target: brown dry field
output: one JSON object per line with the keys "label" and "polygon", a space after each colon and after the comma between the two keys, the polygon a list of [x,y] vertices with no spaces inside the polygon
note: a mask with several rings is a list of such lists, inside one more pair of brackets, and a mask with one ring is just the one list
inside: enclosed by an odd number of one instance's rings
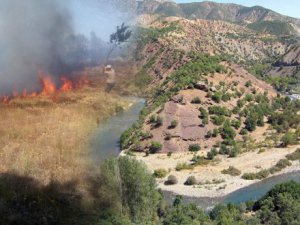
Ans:
{"label": "brown dry field", "polygon": [[0,104],[0,173],[5,173],[9,172],[24,176],[29,176],[38,180],[42,183],[47,184],[51,181],[66,182],[72,180],[77,180],[81,178],[87,170],[88,166],[87,161],[89,150],[89,142],[91,135],[96,128],[101,125],[101,121],[115,113],[116,107],[120,107],[126,108],[130,104],[117,93],[107,94],[103,93],[103,87],[99,74],[92,74],[91,84],[79,90],[75,90],[67,93],[59,93],[54,96],[40,96],[32,98],[18,98],[11,101],[9,105]]}

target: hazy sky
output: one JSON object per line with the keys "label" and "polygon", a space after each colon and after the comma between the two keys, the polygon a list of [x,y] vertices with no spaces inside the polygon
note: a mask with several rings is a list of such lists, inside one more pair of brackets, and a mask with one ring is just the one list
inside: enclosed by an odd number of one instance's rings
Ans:
{"label": "hazy sky", "polygon": [[[211,0],[215,2],[228,3],[234,3],[243,5],[248,6],[252,6],[259,5],[273,10],[282,14],[298,18],[300,18],[300,0]],[[174,0],[178,3],[199,2],[201,2],[201,0]]]}
{"label": "hazy sky", "polygon": [[[116,9],[112,7],[108,0],[84,0],[86,1],[78,0],[69,0],[70,2],[69,6],[72,11],[74,21],[74,25],[77,31],[84,34],[88,36],[92,30],[93,31],[104,40],[108,40],[110,34],[116,30],[116,26],[121,24],[123,22],[127,23],[127,18]],[[108,2],[104,5],[103,2]]]}

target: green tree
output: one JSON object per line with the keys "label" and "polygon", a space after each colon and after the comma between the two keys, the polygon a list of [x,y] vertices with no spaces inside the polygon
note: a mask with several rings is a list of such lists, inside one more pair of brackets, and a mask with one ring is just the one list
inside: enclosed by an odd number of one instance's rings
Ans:
{"label": "green tree", "polygon": [[110,45],[111,43],[106,59],[106,63],[108,63],[110,57],[114,50],[118,48],[120,46],[130,38],[132,34],[132,32],[133,31],[129,30],[129,26],[126,26],[123,22],[121,26],[117,26],[117,28],[116,32],[110,35]]}
{"label": "green tree", "polygon": [[246,119],[245,124],[245,128],[249,131],[251,132],[256,130],[257,124],[257,115],[254,113],[250,113]]}
{"label": "green tree", "polygon": [[297,136],[295,135],[296,134],[290,131],[289,131],[281,138],[282,144],[285,148],[286,147],[289,145],[294,145],[298,143]]}
{"label": "green tree", "polygon": [[120,157],[117,159],[106,160],[101,166],[101,173],[98,178],[96,186],[97,191],[103,200],[98,204],[107,206],[111,211],[113,215],[128,216],[135,223],[141,224],[140,223],[148,221],[154,221],[156,217],[156,212],[159,201],[160,195],[157,190],[157,186],[154,178],[148,171],[145,165],[135,160],[128,157]]}
{"label": "green tree", "polygon": [[231,127],[231,123],[230,120],[226,120],[223,125],[221,134],[223,139],[231,139],[233,140],[235,138],[236,134],[235,130]]}

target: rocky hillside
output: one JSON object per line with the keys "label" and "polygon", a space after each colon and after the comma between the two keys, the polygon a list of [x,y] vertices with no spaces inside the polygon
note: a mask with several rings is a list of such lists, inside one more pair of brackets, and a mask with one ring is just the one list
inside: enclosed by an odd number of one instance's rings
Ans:
{"label": "rocky hillside", "polygon": [[[281,28],[284,22],[287,29],[288,30],[284,30],[284,34],[292,33],[299,30],[300,26],[300,20],[282,15],[273,11],[259,6],[249,7],[245,7],[240,5],[232,4],[225,4],[206,1],[204,2],[191,3],[177,4],[173,2],[165,1],[145,0],[138,3],[138,14],[161,14],[167,16],[172,16],[181,17],[189,19],[197,19],[220,20],[233,22],[237,23],[248,24],[254,24],[250,27],[260,30],[264,27],[270,27]],[[268,21],[268,24],[261,22]],[[278,21],[281,22],[279,27]]]}
{"label": "rocky hillside", "polygon": [[[228,139],[227,135],[231,136],[229,140],[241,141],[242,137],[249,132],[256,140],[267,127],[265,127],[266,118],[271,115],[269,110],[274,106],[268,104],[277,93],[271,86],[252,75],[243,68],[249,65],[258,65],[268,62],[275,65],[279,58],[293,63],[298,48],[290,47],[297,42],[293,37],[280,38],[277,35],[258,33],[246,27],[228,22],[199,19],[191,20],[179,17],[160,17],[148,14],[140,16],[138,26],[137,47],[136,58],[140,69],[136,77],[136,81],[148,96],[147,106],[142,115],[139,127],[125,134],[122,139],[123,148],[138,151],[151,151],[151,142],[159,143],[159,152],[178,152],[187,151],[190,145],[196,144],[201,148],[209,149],[217,142]],[[252,122],[255,128],[250,127]],[[256,125],[261,128],[256,130]]]}
{"label": "rocky hillside", "polygon": [[279,38],[275,35],[257,33],[247,28],[234,24],[222,21],[198,20],[190,20],[177,17],[158,18],[155,16],[144,15],[139,17],[139,24],[140,28],[139,32],[141,37],[138,41],[138,49],[144,49],[139,52],[138,60],[142,58],[143,63],[151,59],[156,59],[151,62],[155,65],[150,67],[154,70],[151,71],[159,77],[169,73],[180,66],[185,59],[181,55],[185,52],[194,51],[225,56],[239,63],[246,63],[250,62],[254,64],[261,63],[265,61],[274,62],[284,54],[289,48],[291,44],[297,42],[292,38]]}
{"label": "rocky hillside", "polygon": [[[226,119],[230,121],[235,128],[231,131],[241,134],[246,131],[244,125],[246,117],[238,115],[242,107],[240,104],[255,101],[255,98],[262,98],[276,96],[276,92],[270,86],[259,80],[237,65],[226,65],[226,72],[212,74],[195,83],[193,88],[185,88],[172,97],[165,103],[163,107],[157,109],[147,117],[143,132],[152,134],[150,140],[154,140],[162,143],[162,153],[187,151],[192,144],[198,144],[201,149],[210,149],[217,141],[221,142],[223,134],[219,131]],[[150,143],[148,138],[141,144],[146,147]],[[262,128],[251,134],[254,136],[261,132]],[[162,122],[158,125],[154,118],[159,118]],[[238,135],[236,140],[242,140],[242,136]]]}
{"label": "rocky hillside", "polygon": [[289,50],[278,60],[269,67],[271,68],[267,68],[265,72],[265,77],[269,78],[275,85],[279,90],[299,93],[300,91],[300,45],[298,44],[294,44],[296,45],[291,46]]}
{"label": "rocky hillside", "polygon": [[[299,63],[299,47],[294,35],[283,36],[271,31],[270,27],[267,23],[268,32],[264,32],[264,22],[258,26],[262,31],[258,32],[241,23],[231,23],[224,20],[260,23],[269,18],[279,19],[276,13],[260,8],[243,8],[237,5],[201,3],[206,9],[196,7],[198,3],[178,5],[170,2],[146,1],[140,4],[140,10],[153,10],[156,14],[144,14],[139,17],[135,56],[139,71],[136,76],[136,83],[147,97],[146,107],[142,111],[138,122],[122,135],[120,143],[124,154],[128,154],[144,162],[158,179],[160,188],[181,195],[188,195],[202,197],[213,197],[222,196],[272,175],[287,172],[287,166],[292,170],[299,167],[298,160],[300,135],[300,102],[282,95],[266,81],[282,84],[286,82],[286,77],[271,76],[263,77],[267,71],[275,67],[297,67]],[[169,5],[168,14],[173,16],[161,16],[162,5]],[[189,20],[191,13],[197,15],[198,10],[203,18]],[[194,6],[189,9],[183,7]],[[222,20],[211,20],[215,18]],[[286,29],[278,23],[281,28]]]}

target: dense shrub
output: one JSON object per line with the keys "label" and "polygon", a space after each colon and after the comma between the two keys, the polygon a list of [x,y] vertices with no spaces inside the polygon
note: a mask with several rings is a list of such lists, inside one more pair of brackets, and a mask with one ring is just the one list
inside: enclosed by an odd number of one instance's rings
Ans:
{"label": "dense shrub", "polygon": [[174,185],[178,183],[178,178],[177,180],[176,176],[173,175],[169,175],[167,179],[167,181],[165,181],[165,185]]}
{"label": "dense shrub", "polygon": [[225,119],[226,118],[222,115],[218,116],[211,116],[211,119],[213,123],[214,124],[218,126],[222,125],[224,123]]}
{"label": "dense shrub", "polygon": [[189,145],[189,151],[193,152],[197,152],[201,150],[201,148],[199,144],[193,144]]}
{"label": "dense shrub", "polygon": [[162,178],[166,177],[166,176],[168,173],[168,171],[164,169],[158,169],[154,170],[154,174],[153,172],[154,177],[158,178]]}
{"label": "dense shrub", "polygon": [[289,160],[293,161],[300,160],[300,148],[298,148],[295,152],[287,155],[286,158]]}
{"label": "dense shrub", "polygon": [[221,129],[221,135],[223,139],[232,139],[232,140],[236,137],[236,133],[234,129],[231,126],[231,124],[229,120],[226,120]]}
{"label": "dense shrub", "polygon": [[257,173],[247,173],[243,174],[242,178],[246,180],[256,180],[256,179],[260,180],[264,179],[268,177],[270,173],[269,170],[262,170]]}
{"label": "dense shrub", "polygon": [[241,171],[236,168],[232,166],[231,165],[228,169],[224,169],[222,172],[223,174],[227,174],[233,176],[237,176],[241,175]]}
{"label": "dense shrub", "polygon": [[186,163],[178,163],[175,168],[176,171],[187,170],[189,170],[193,168],[193,166]]}
{"label": "dense shrub", "polygon": [[191,103],[194,104],[201,104],[201,100],[200,97],[196,97],[192,99]]}
{"label": "dense shrub", "polygon": [[295,133],[288,131],[281,139],[283,147],[287,147],[289,145],[294,145],[298,143],[298,139],[296,135],[295,134]]}
{"label": "dense shrub", "polygon": [[190,186],[198,184],[197,183],[197,181],[195,177],[193,176],[189,176],[191,177],[188,177],[184,184],[185,185]]}
{"label": "dense shrub", "polygon": [[229,117],[231,116],[231,114],[230,109],[229,111],[226,107],[216,106],[212,106],[208,107],[209,114],[215,115],[219,115],[219,116],[221,115]]}
{"label": "dense shrub", "polygon": [[230,151],[230,148],[224,144],[221,144],[219,151],[219,154],[224,155],[229,155]]}
{"label": "dense shrub", "polygon": [[163,124],[163,119],[159,116],[151,115],[149,119],[149,123],[153,124],[155,128],[162,126]]}
{"label": "dense shrub", "polygon": [[220,103],[222,99],[222,93],[220,92],[216,92],[216,93],[212,95],[212,100],[216,102],[216,103]]}
{"label": "dense shrub", "polygon": [[219,134],[219,130],[215,128],[213,131],[212,135],[213,137],[217,137]]}
{"label": "dense shrub", "polygon": [[210,162],[210,160],[205,158],[204,156],[194,155],[192,159],[193,164],[192,164],[191,168],[193,168],[193,166],[204,166],[209,164]]}
{"label": "dense shrub", "polygon": [[162,147],[162,144],[159,142],[154,141],[152,142],[151,143],[151,144],[149,148],[150,153],[154,154],[160,151],[161,151]]}
{"label": "dense shrub", "polygon": [[290,161],[286,159],[282,159],[278,161],[275,166],[271,167],[269,170],[271,174],[273,174],[279,172],[287,167],[292,165]]}

